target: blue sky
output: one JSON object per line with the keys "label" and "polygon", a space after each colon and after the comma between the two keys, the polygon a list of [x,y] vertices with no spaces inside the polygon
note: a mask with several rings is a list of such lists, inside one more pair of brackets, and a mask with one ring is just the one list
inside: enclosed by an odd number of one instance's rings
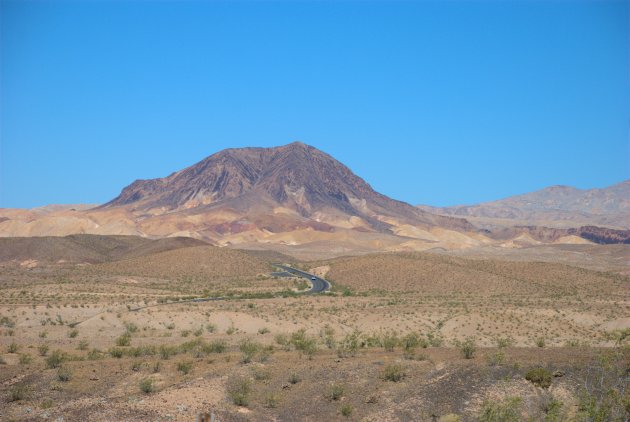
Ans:
{"label": "blue sky", "polygon": [[330,153],[384,194],[415,204],[450,205],[491,200],[560,183],[585,188],[606,186],[630,178],[630,90],[628,2],[586,1],[294,2],[2,1],[0,24],[0,207],[30,207],[53,203],[104,203],[134,180],[165,176],[226,147],[273,146],[300,140]]}

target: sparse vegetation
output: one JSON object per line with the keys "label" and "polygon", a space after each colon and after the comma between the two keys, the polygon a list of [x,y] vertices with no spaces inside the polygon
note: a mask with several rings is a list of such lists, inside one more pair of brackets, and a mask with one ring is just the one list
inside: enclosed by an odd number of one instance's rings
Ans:
{"label": "sparse vegetation", "polygon": [[525,379],[542,388],[546,389],[551,386],[552,378],[553,377],[551,372],[545,368],[537,367],[538,368],[533,368],[528,371],[525,375]]}
{"label": "sparse vegetation", "polygon": [[394,382],[398,382],[402,380],[406,375],[404,369],[401,365],[397,364],[387,364],[384,369],[382,376],[385,380]]}
{"label": "sparse vegetation", "polygon": [[459,347],[464,358],[466,359],[470,359],[474,358],[477,348],[475,341],[473,338],[467,338],[467,339],[459,344]]}
{"label": "sparse vegetation", "polygon": [[251,392],[251,381],[248,379],[237,375],[233,375],[228,378],[226,387],[229,399],[236,405],[246,407],[249,403],[249,396]]}
{"label": "sparse vegetation", "polygon": [[153,380],[150,378],[146,378],[141,381],[139,385],[140,389],[143,393],[148,394],[155,392],[155,386]]}

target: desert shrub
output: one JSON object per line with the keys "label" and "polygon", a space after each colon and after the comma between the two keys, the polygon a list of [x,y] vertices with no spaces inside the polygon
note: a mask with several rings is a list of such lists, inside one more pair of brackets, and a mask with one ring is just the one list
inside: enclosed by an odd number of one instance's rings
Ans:
{"label": "desert shrub", "polygon": [[296,384],[300,382],[301,380],[301,379],[297,373],[293,372],[289,375],[288,381],[292,384]]}
{"label": "desert shrub", "polygon": [[18,384],[16,385],[15,385],[9,389],[9,398],[8,396],[9,401],[17,401],[24,400],[26,397],[28,392],[28,388],[26,385],[22,384]]}
{"label": "desert shrub", "polygon": [[54,405],[54,401],[50,399],[47,399],[42,402],[40,406],[41,409],[49,409],[53,407]]}
{"label": "desert shrub", "polygon": [[241,362],[246,364],[251,362],[260,349],[260,344],[255,342],[250,339],[245,339],[239,343],[239,349],[243,354],[241,360]]}
{"label": "desert shrub", "polygon": [[269,333],[270,333],[270,331],[267,327],[263,327],[258,330],[258,334],[263,335]]}
{"label": "desert shrub", "polygon": [[88,352],[87,357],[88,360],[97,360],[102,358],[103,357],[101,351],[98,349],[94,348]]}
{"label": "desert shrub", "polygon": [[137,372],[141,370],[143,363],[144,362],[138,361],[134,361],[131,367],[132,371]]}
{"label": "desert shrub", "polygon": [[183,337],[188,337],[190,335],[191,331],[189,330],[182,330],[180,334],[182,338]]}
{"label": "desert shrub", "polygon": [[155,388],[153,380],[149,378],[146,378],[141,381],[140,382],[139,386],[141,391],[146,394],[149,394],[155,391]]}
{"label": "desert shrub", "polygon": [[291,341],[289,337],[285,334],[283,333],[279,333],[274,336],[274,339],[277,345],[284,347],[282,348],[287,351],[290,350],[291,345]]}
{"label": "desert shrub", "polygon": [[261,368],[257,368],[252,371],[253,376],[256,381],[263,381],[268,380],[272,377],[271,376],[270,372]]}
{"label": "desert shrub", "polygon": [[32,362],[32,358],[30,354],[20,354],[19,359],[19,363],[24,365],[29,364]]}
{"label": "desert shrub", "polygon": [[177,370],[181,372],[185,375],[187,375],[192,370],[193,364],[193,363],[189,361],[184,361],[186,362],[179,362],[177,365]]}
{"label": "desert shrub", "polygon": [[501,349],[504,348],[511,347],[514,343],[514,339],[510,337],[500,337],[496,339],[496,341],[497,347]]}
{"label": "desert shrub", "polygon": [[70,380],[72,376],[70,369],[64,366],[63,366],[58,369],[57,373],[57,377],[59,381],[66,382]]}
{"label": "desert shrub", "polygon": [[77,348],[79,350],[83,351],[87,350],[89,346],[89,342],[85,340],[81,340],[78,345]]}
{"label": "desert shrub", "polygon": [[401,381],[405,376],[404,368],[398,364],[389,364],[384,367],[382,374],[382,378],[388,381],[397,382]]}
{"label": "desert shrub", "polygon": [[172,330],[176,327],[175,323],[170,323],[166,325],[166,327],[168,330]]}
{"label": "desert shrub", "polygon": [[438,422],[461,422],[461,418],[459,415],[453,414],[442,415],[438,420]]}
{"label": "desert shrub", "polygon": [[55,369],[60,367],[62,363],[66,360],[66,356],[63,352],[59,350],[55,350],[51,355],[47,357],[46,362],[46,364],[47,368],[51,369]]}
{"label": "desert shrub", "polygon": [[303,328],[297,332],[292,334],[291,339],[291,343],[294,345],[295,349],[299,351],[310,359],[311,359],[317,350],[317,343],[315,337],[309,337]]}
{"label": "desert shrub", "polygon": [[168,360],[169,358],[177,353],[176,347],[165,345],[161,345],[158,352],[159,352],[160,358],[164,360]]}
{"label": "desert shrub", "polygon": [[441,347],[444,341],[441,335],[433,333],[434,332],[429,332],[427,335],[427,340],[429,343],[431,347]]}
{"label": "desert shrub", "polygon": [[415,333],[407,333],[401,340],[401,344],[405,352],[413,352],[420,344],[420,340],[419,336]]}
{"label": "desert shrub", "polygon": [[265,408],[269,408],[273,409],[278,407],[279,403],[279,398],[278,394],[273,393],[269,393],[265,398],[264,403]]}
{"label": "desert shrub", "polygon": [[579,393],[578,421],[590,422],[619,421],[630,420],[630,396],[628,388],[630,384],[630,345],[603,352],[592,362],[588,365],[587,370],[580,381],[583,390]]}
{"label": "desert shrub", "polygon": [[116,340],[116,345],[120,347],[123,347],[130,346],[131,342],[131,335],[128,333],[124,333],[123,335],[119,336]]}
{"label": "desert shrub", "polygon": [[208,343],[208,344],[203,346],[203,350],[207,353],[223,353],[227,349],[227,345],[224,341],[220,341],[219,340]]}
{"label": "desert shrub", "polygon": [[535,340],[535,345],[540,348],[544,348],[546,344],[545,339],[544,337],[540,337],[536,339]]}
{"label": "desert shrub", "polygon": [[19,349],[20,348],[18,344],[14,342],[11,342],[7,347],[7,353],[17,353]]}
{"label": "desert shrub", "polygon": [[258,354],[258,360],[261,362],[266,362],[269,358],[274,352],[274,346],[272,345],[262,346]]}
{"label": "desert shrub", "polygon": [[466,340],[460,343],[459,342],[459,347],[462,354],[465,359],[472,359],[474,356],[476,352],[476,344],[473,338],[467,338]]}
{"label": "desert shrub", "polygon": [[486,357],[489,366],[496,366],[502,364],[505,360],[505,354],[502,350],[492,354]]}
{"label": "desert shrub", "polygon": [[199,328],[193,332],[193,335],[196,337],[200,337],[203,333],[203,328]]}
{"label": "desert shrub", "polygon": [[4,358],[0,355],[0,365],[6,365],[6,362]]}
{"label": "desert shrub", "polygon": [[213,333],[215,332],[217,328],[215,324],[209,323],[207,324],[206,325],[206,329],[209,333]]}
{"label": "desert shrub", "polygon": [[361,346],[361,339],[362,335],[360,331],[356,330],[351,333],[347,334],[338,345],[337,354],[341,357],[351,357],[355,356],[358,350]]}
{"label": "desert shrub", "polygon": [[116,348],[112,348],[109,352],[110,355],[115,358],[122,358],[124,354],[124,352],[122,349]]}
{"label": "desert shrub", "polygon": [[73,329],[69,331],[68,336],[70,338],[76,338],[78,336],[79,332],[77,329]]}
{"label": "desert shrub", "polygon": [[521,422],[520,409],[522,400],[518,397],[509,397],[500,401],[487,401],[483,403],[481,412],[478,418],[479,422]]}
{"label": "desert shrub", "polygon": [[124,325],[128,333],[134,333],[138,331],[138,328],[136,324],[128,322],[125,322]]}
{"label": "desert shrub", "polygon": [[542,408],[544,415],[544,422],[561,422],[565,419],[562,410],[563,406],[563,402],[553,398],[551,398],[543,403]]}
{"label": "desert shrub", "polygon": [[400,340],[399,339],[396,333],[392,331],[388,331],[383,334],[382,337],[381,341],[382,345],[385,350],[386,351],[390,352],[394,351],[395,347],[398,346]]}
{"label": "desert shrub", "polygon": [[340,411],[341,415],[348,417],[353,413],[353,407],[349,404],[345,403],[347,404],[342,405]]}
{"label": "desert shrub", "polygon": [[533,368],[528,371],[525,375],[525,379],[540,387],[545,389],[550,387],[552,379],[552,373],[548,369],[540,367],[536,367],[538,368]]}
{"label": "desert shrub", "polygon": [[238,406],[246,407],[249,403],[249,396],[251,392],[251,381],[248,379],[241,376],[235,375],[231,375],[227,381],[226,388],[228,396],[233,403]]}
{"label": "desert shrub", "polygon": [[326,392],[325,396],[330,400],[336,401],[342,398],[345,390],[343,385],[337,383],[334,383],[330,384]]}

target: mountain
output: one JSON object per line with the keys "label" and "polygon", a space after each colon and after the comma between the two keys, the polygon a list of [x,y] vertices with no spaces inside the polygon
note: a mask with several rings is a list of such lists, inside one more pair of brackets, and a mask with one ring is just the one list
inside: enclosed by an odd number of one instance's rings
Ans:
{"label": "mountain", "polygon": [[553,186],[537,191],[482,204],[437,208],[439,207],[419,206],[422,210],[443,215],[465,218],[478,226],[487,228],[519,225],[542,226],[558,228],[565,228],[585,226],[598,226],[621,230],[630,229],[630,179],[606,188],[584,190],[566,186]]}
{"label": "mountain", "polygon": [[272,249],[291,254],[316,250],[324,256],[387,250],[424,250],[437,247],[448,249],[484,244],[492,241],[463,218],[436,215],[379,193],[347,167],[329,155],[311,146],[296,142],[281,147],[228,149],[218,152],[191,166],[163,178],[135,181],[121,191],[119,196],[104,204],[87,210],[81,207],[53,207],[42,210],[0,210],[0,236],[63,236],[76,233],[162,237],[182,236],[195,238],[218,245],[254,249]]}
{"label": "mountain", "polygon": [[280,206],[293,211],[305,218],[321,220],[322,214],[330,214],[338,216],[358,217],[364,224],[377,231],[387,232],[393,225],[385,221],[384,216],[393,218],[409,223],[431,226],[442,225],[465,230],[473,228],[464,219],[440,217],[417,209],[403,202],[393,200],[375,191],[364,180],[357,176],[347,167],[329,155],[311,146],[297,142],[274,148],[255,148],[227,149],[213,155],[192,166],[164,178],[148,180],[137,180],[123,190],[119,196],[100,208],[121,207],[154,215],[193,209],[195,213],[227,208],[247,213],[266,204],[269,211]]}

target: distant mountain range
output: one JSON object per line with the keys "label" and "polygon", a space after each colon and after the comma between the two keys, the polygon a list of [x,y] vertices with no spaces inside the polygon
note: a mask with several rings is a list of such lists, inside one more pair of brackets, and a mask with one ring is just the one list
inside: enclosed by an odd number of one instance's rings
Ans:
{"label": "distant mountain range", "polygon": [[[491,203],[462,207],[437,208],[424,206],[416,207],[380,194],[343,164],[316,148],[296,142],[282,147],[229,149],[221,151],[189,167],[162,178],[136,181],[124,188],[119,196],[105,204],[91,208],[78,205],[42,207],[30,210],[0,209],[0,237],[41,236],[63,236],[80,233],[108,235],[134,235],[153,238],[184,236],[199,239],[216,245],[255,249],[273,249],[295,255],[305,251],[325,256],[382,251],[442,249],[448,250],[493,245],[500,247],[522,247],[542,242],[581,243],[593,241],[599,243],[630,243],[630,231],[613,230],[627,228],[629,222],[624,219],[630,211],[629,181],[607,189],[583,191],[572,188],[556,187]],[[585,228],[581,225],[609,226]]]}
{"label": "distant mountain range", "polygon": [[566,186],[552,186],[538,191],[510,197],[505,199],[473,205],[446,207],[417,206],[422,210],[443,215],[465,218],[482,227],[492,228],[497,226],[501,227],[519,225],[531,225],[561,228],[576,227],[587,225],[599,226],[617,229],[630,229],[630,179],[606,188],[584,190]]}

